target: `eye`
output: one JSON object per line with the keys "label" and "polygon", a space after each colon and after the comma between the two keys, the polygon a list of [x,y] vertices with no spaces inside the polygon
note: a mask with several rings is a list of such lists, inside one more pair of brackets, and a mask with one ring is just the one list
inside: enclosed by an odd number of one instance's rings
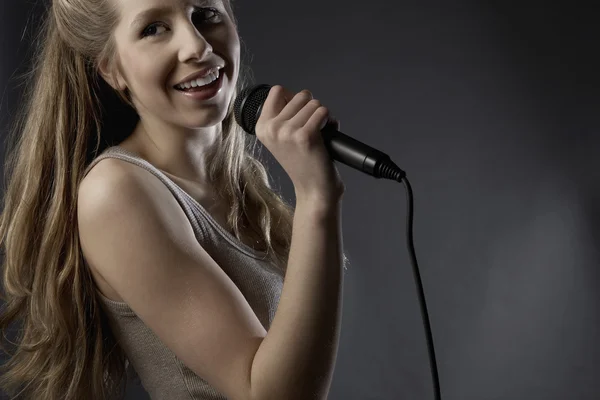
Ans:
{"label": "eye", "polygon": [[[213,8],[201,8],[195,11],[192,16],[192,20],[195,25],[198,20],[197,15],[201,16],[198,22],[210,21],[214,21],[214,23],[220,22],[221,13],[217,9]],[[156,34],[152,32],[155,27],[165,27],[165,24],[161,22],[155,22],[145,27],[141,33],[141,37],[145,38],[149,36],[156,36]],[[210,17],[204,17],[208,13]]]}
{"label": "eye", "polygon": [[164,27],[164,24],[160,23],[153,23],[149,25],[142,31],[141,36],[143,38],[147,37],[148,36],[155,36],[154,34],[150,33],[155,27]]}
{"label": "eye", "polygon": [[[207,21],[220,22],[221,13],[217,9],[208,7],[210,8],[199,8],[198,11],[193,13],[193,16],[198,15],[198,14],[203,15],[208,12],[213,14],[210,17],[206,18],[201,18],[200,21]],[[191,19],[195,20],[195,17]]]}

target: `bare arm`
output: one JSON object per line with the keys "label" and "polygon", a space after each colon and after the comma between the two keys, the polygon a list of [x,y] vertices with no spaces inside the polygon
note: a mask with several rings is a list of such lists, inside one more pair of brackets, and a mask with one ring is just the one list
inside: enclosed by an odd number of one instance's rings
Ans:
{"label": "bare arm", "polygon": [[140,318],[190,369],[231,400],[296,400],[325,399],[330,386],[338,343],[340,320],[342,283],[340,217],[339,204],[329,207],[330,202],[297,200],[288,269],[278,309],[267,334],[240,291],[198,242],[191,226],[181,208],[164,184],[140,168],[119,160],[107,159],[95,167],[80,186],[78,204],[78,223],[82,250],[88,262],[124,300]]}
{"label": "bare arm", "polygon": [[281,399],[295,400],[326,399],[331,383],[338,347],[341,321],[343,280],[342,254],[341,213],[339,202],[324,206],[321,202],[298,199],[294,218],[292,239],[287,271],[279,305],[273,321],[253,360],[251,372],[251,399],[256,400]]}

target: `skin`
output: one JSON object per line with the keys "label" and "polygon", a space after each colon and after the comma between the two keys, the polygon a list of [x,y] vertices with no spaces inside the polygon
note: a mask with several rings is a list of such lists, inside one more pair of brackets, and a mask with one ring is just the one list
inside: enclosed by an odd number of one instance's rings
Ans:
{"label": "skin", "polygon": [[[78,220],[83,252],[96,278],[101,275],[107,281],[97,280],[101,289],[114,288],[115,300],[126,302],[157,336],[197,375],[202,376],[220,392],[233,399],[290,399],[326,398],[331,384],[340,335],[343,279],[342,265],[341,200],[343,186],[318,134],[329,112],[307,92],[294,95],[278,85],[269,93],[257,129],[257,136],[282,164],[295,186],[297,199],[288,265],[279,304],[268,334],[239,290],[198,242],[185,215],[171,194],[159,181],[137,180],[135,174],[118,174],[123,166],[109,164],[81,184],[78,202]],[[199,182],[205,181],[204,152],[215,142],[232,96],[239,71],[239,37],[222,4],[215,4],[221,11],[221,23],[192,25],[191,4],[183,0],[111,0],[119,2],[123,18],[115,33],[121,69],[115,88],[128,90],[142,120],[123,146],[129,146],[157,167],[174,175]],[[212,101],[195,102],[173,89],[173,85],[207,65],[224,61],[226,66],[223,91]],[[147,22],[164,21],[166,28],[150,29],[158,35],[143,40],[128,24],[141,10],[164,4],[175,6],[173,13]],[[206,324],[206,316],[211,316],[211,324]]]}
{"label": "skin", "polygon": [[[118,65],[117,82],[112,82],[106,68],[101,67],[100,73],[109,84],[119,90],[129,89],[132,100],[140,117],[140,121],[130,136],[119,146],[137,153],[161,170],[184,181],[194,182],[208,188],[204,155],[221,133],[222,122],[226,115],[228,104],[232,101],[240,67],[240,41],[234,24],[227,14],[222,0],[111,0],[117,4],[121,14],[121,19],[114,33],[117,49]],[[223,70],[223,87],[213,99],[201,101],[190,99],[175,90],[173,86],[189,75],[214,64],[226,66]],[[131,23],[140,12],[155,7],[164,5],[173,7],[170,12],[145,18],[140,25],[132,27]],[[218,10],[217,14],[203,7],[212,7]]]}

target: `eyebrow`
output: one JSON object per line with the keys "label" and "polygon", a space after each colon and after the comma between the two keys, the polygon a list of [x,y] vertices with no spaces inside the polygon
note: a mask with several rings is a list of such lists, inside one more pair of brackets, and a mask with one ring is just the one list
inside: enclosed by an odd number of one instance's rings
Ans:
{"label": "eyebrow", "polygon": [[[137,14],[135,18],[131,21],[130,27],[134,29],[146,20],[152,17],[160,15],[168,14],[173,11],[173,7],[169,6],[159,6],[157,7],[149,8]],[[194,6],[203,6],[214,3],[214,0],[194,0]]]}

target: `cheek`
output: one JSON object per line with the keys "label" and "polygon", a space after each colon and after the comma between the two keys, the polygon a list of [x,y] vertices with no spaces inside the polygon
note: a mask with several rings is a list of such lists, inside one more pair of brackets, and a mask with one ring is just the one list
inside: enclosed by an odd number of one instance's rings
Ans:
{"label": "cheek", "polygon": [[127,55],[128,71],[128,82],[130,82],[135,91],[142,92],[148,91],[154,89],[158,86],[164,86],[166,81],[167,69],[166,67],[167,63],[163,62],[158,54],[154,54],[150,57],[146,54],[137,54],[131,53]]}
{"label": "cheek", "polygon": [[227,60],[232,64],[231,70],[234,75],[233,79],[238,75],[240,70],[241,56],[241,47],[239,38],[236,32],[233,30],[228,38],[227,47],[227,56],[231,60]]}
{"label": "cheek", "polygon": [[230,34],[230,40],[229,40],[232,51],[236,59],[240,58],[241,45],[239,37],[237,31],[233,28],[232,27]]}
{"label": "cheek", "polygon": [[207,36],[208,41],[212,44],[213,51],[221,55],[232,59],[231,61],[237,61],[240,56],[241,45],[239,36],[235,28],[232,24],[225,24],[210,33],[210,36]]}
{"label": "cheek", "polygon": [[234,47],[233,56],[236,67],[239,67],[240,63],[240,56],[241,58],[240,50],[241,52],[239,41],[238,41],[236,46]]}

